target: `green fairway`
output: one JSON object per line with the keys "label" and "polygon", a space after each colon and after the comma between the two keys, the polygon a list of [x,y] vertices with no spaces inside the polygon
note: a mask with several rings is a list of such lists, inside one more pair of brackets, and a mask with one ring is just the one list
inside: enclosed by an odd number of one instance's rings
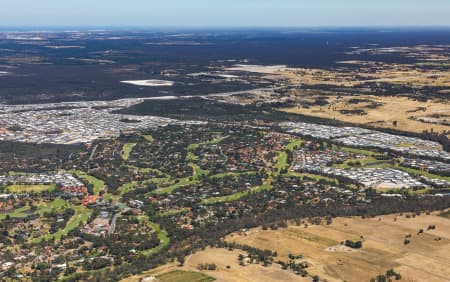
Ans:
{"label": "green fairway", "polygon": [[364,155],[373,157],[374,156],[378,156],[383,155],[383,154],[376,152],[375,152],[368,150],[353,148],[340,146],[333,144],[332,147],[335,150],[344,151],[352,153]]}
{"label": "green fairway", "polygon": [[191,166],[193,170],[193,174],[192,177],[187,177],[179,179],[179,182],[163,188],[159,188],[155,190],[155,193],[160,195],[165,194],[169,194],[178,189],[184,186],[197,184],[201,182],[197,179],[201,176],[209,174],[209,172],[210,171],[201,169],[198,165],[191,163],[188,165]]}
{"label": "green fairway", "polygon": [[198,144],[191,144],[187,147],[187,151],[190,151],[191,152],[197,149],[200,145]]}
{"label": "green fairway", "polygon": [[206,144],[211,145],[213,145],[218,144],[222,142],[228,138],[230,137],[228,136],[222,136],[224,137],[219,137],[207,142],[206,143]]}
{"label": "green fairway", "polygon": [[195,161],[199,159],[198,156],[196,156],[193,152],[189,151],[186,157],[186,161]]}
{"label": "green fairway", "polygon": [[82,206],[78,206],[76,207],[72,207],[75,211],[75,215],[71,218],[65,227],[65,228],[59,231],[55,234],[52,235],[56,238],[54,239],[60,240],[62,235],[66,235],[72,230],[78,226],[81,223],[85,224],[88,220],[91,214],[92,214],[92,210],[90,210]]}
{"label": "green fairway", "polygon": [[124,184],[118,188],[120,196],[121,195],[123,195],[129,191],[135,189],[138,184],[138,183],[134,181],[129,183]]}
{"label": "green fairway", "polygon": [[92,185],[93,185],[94,192],[97,196],[100,192],[105,190],[105,185],[103,181],[92,176],[82,171],[71,171],[71,173],[75,174],[77,177],[86,181]]}
{"label": "green fairway", "polygon": [[199,167],[198,165],[191,163],[189,165],[193,170],[193,177],[196,178],[199,176],[205,175],[209,174],[209,171],[208,170],[204,170]]}
{"label": "green fairway", "polygon": [[43,240],[47,240],[51,238],[55,238],[55,240],[59,241],[63,235],[66,236],[69,232],[75,228],[81,224],[79,223],[86,224],[89,218],[93,211],[82,206],[73,206],[71,205],[67,207],[75,210],[75,213],[63,229],[59,229],[56,233],[50,234],[36,238],[35,238],[30,242],[33,243],[38,243],[42,241]]}
{"label": "green fairway", "polygon": [[158,185],[164,183],[171,184],[174,182],[168,177],[158,177],[156,178],[152,178],[144,181],[143,184],[145,184],[154,183]]}
{"label": "green fairway", "polygon": [[53,191],[57,188],[55,184],[50,184],[48,185],[10,185],[6,187],[6,191],[9,193],[22,193],[33,192],[38,193],[48,191]]}
{"label": "green fairway", "polygon": [[254,175],[258,172],[253,171],[250,171],[246,172],[230,172],[220,173],[209,176],[212,179],[219,179],[227,177],[236,177],[244,175]]}
{"label": "green fairway", "polygon": [[302,179],[306,178],[305,177],[313,179],[317,181],[322,180],[332,183],[338,183],[337,179],[332,178],[320,175],[308,173],[300,173],[294,172],[290,172],[285,175],[287,176],[294,177],[298,177]]}
{"label": "green fairway", "polygon": [[272,189],[272,179],[270,176],[262,185],[256,186],[252,188],[249,190],[239,192],[224,196],[217,197],[213,197],[202,200],[202,204],[209,205],[213,204],[226,202],[235,201],[248,195],[251,193],[257,193],[268,190]]}
{"label": "green fairway", "polygon": [[124,144],[121,154],[123,160],[128,160],[133,149],[137,144],[135,143],[128,143]]}
{"label": "green fairway", "polygon": [[27,216],[26,212],[30,210],[30,207],[28,206],[23,206],[25,207],[18,208],[11,212],[7,213],[0,212],[0,221],[4,219],[8,216],[12,218],[23,218],[27,217]]}
{"label": "green fairway", "polygon": [[208,205],[225,202],[234,201],[246,196],[250,193],[257,193],[268,190],[272,189],[272,184],[275,178],[278,177],[283,169],[287,169],[289,165],[287,159],[288,161],[288,156],[286,151],[280,151],[275,159],[275,163],[272,167],[276,169],[269,171],[269,175],[267,179],[263,183],[262,185],[256,186],[248,190],[239,192],[229,195],[217,197],[213,197],[202,200],[202,204]]}
{"label": "green fairway", "polygon": [[67,206],[67,202],[64,200],[60,198],[58,198],[52,201],[53,202],[45,203],[43,202],[38,205],[38,209],[37,212],[40,216],[44,216],[42,215],[47,212],[51,212],[53,210],[58,211],[65,208]]}
{"label": "green fairway", "polygon": [[338,164],[333,166],[335,167],[344,169],[355,168],[370,167],[383,168],[390,167],[393,165],[387,160],[380,160],[370,157],[362,159],[351,159],[346,161],[342,164]]}
{"label": "green fairway", "polygon": [[274,163],[273,168],[277,169],[275,171],[273,174],[274,176],[278,176],[281,172],[283,169],[287,169],[289,167],[288,160],[287,161],[288,157],[287,152],[283,151],[281,152],[279,152],[279,153],[275,160],[275,165]]}
{"label": "green fairway", "polygon": [[160,244],[157,246],[151,249],[147,250],[143,252],[143,255],[148,256],[159,252],[166,246],[170,243],[170,238],[168,234],[169,233],[164,230],[162,230],[158,224],[149,221],[148,217],[144,216],[138,218],[147,224],[149,224],[156,233],[158,237],[160,240]]}
{"label": "green fairway", "polygon": [[430,173],[426,171],[419,170],[398,165],[394,166],[392,166],[392,167],[406,172],[412,175],[421,175],[426,177],[431,178],[449,181],[450,183],[450,177],[447,177],[434,174]]}
{"label": "green fairway", "polygon": [[199,184],[199,181],[194,179],[193,180],[189,180],[190,177],[187,177],[185,178],[180,179],[178,183],[163,188],[159,188],[155,190],[155,193],[161,195],[165,194],[169,194],[173,192],[173,191],[187,185]]}
{"label": "green fairway", "polygon": [[296,148],[302,147],[300,146],[303,144],[303,140],[301,139],[296,139],[294,140],[287,145],[286,146],[286,150],[291,151],[292,151]]}
{"label": "green fairway", "polygon": [[169,177],[168,174],[165,173],[157,169],[151,168],[138,167],[136,166],[128,165],[129,168],[132,169],[138,170],[141,173],[152,173],[156,174],[160,176],[167,177]]}
{"label": "green fairway", "polygon": [[149,142],[153,142],[154,140],[153,136],[149,134],[145,135],[143,135],[146,141]]}
{"label": "green fairway", "polygon": [[175,210],[170,210],[165,212],[161,212],[157,214],[159,218],[160,217],[167,217],[179,214],[190,211],[192,209],[188,208],[181,208],[183,209]]}

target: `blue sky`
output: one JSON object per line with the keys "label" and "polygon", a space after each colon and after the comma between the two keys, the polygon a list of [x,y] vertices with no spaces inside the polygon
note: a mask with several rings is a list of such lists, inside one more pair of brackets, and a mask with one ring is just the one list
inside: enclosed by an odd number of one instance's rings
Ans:
{"label": "blue sky", "polygon": [[0,4],[0,26],[190,26],[204,27],[223,26],[403,26],[450,26],[450,0],[293,0],[2,0]]}

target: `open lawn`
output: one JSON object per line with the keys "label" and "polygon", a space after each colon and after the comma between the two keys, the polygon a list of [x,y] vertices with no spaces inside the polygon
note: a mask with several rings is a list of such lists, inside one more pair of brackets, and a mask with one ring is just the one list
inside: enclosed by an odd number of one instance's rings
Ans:
{"label": "open lawn", "polygon": [[[328,281],[368,281],[373,277],[384,273],[389,269],[393,269],[401,275],[405,281],[446,281],[450,274],[450,255],[450,219],[436,215],[424,215],[408,218],[397,214],[364,219],[358,217],[340,218],[334,219],[332,225],[310,225],[306,228],[302,225],[291,225],[287,228],[263,231],[259,228],[249,230],[244,234],[235,233],[227,236],[226,240],[248,245],[263,249],[270,249],[278,252],[278,259],[286,260],[289,254],[303,254],[304,258],[310,265],[307,270],[312,275],[316,275]],[[347,248],[339,244],[345,240],[361,240],[363,246],[361,250]],[[404,245],[404,239],[407,234],[411,234],[409,245]],[[427,230],[428,225],[435,225],[437,229]],[[424,230],[423,234],[417,235],[420,229]]]}

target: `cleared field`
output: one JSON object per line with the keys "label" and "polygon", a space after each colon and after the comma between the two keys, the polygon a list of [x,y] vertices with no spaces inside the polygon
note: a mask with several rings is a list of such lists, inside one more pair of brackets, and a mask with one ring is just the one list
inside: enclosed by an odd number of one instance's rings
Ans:
{"label": "cleared field", "polygon": [[56,189],[56,187],[53,183],[49,185],[10,185],[6,187],[6,191],[10,193],[27,193],[33,192],[38,193],[46,191],[52,191]]}
{"label": "cleared field", "polygon": [[[446,132],[450,130],[450,125],[431,123],[420,121],[435,116],[450,115],[450,104],[447,102],[422,102],[409,99],[405,97],[380,97],[369,95],[358,95],[345,98],[332,97],[327,100],[331,105],[322,106],[316,105],[308,108],[298,107],[292,107],[281,109],[285,112],[338,120],[359,124],[368,124],[374,126],[385,128],[392,128],[404,131],[417,132],[419,133],[425,130],[437,132]],[[353,114],[349,114],[349,111],[363,111],[365,115]],[[356,99],[364,102],[352,103],[351,99]],[[375,104],[379,105],[373,109],[370,107]]]}
{"label": "cleared field", "polygon": [[[233,233],[225,239],[263,249],[277,250],[279,258],[283,258],[287,261],[288,254],[303,254],[305,259],[310,265],[306,270],[312,275],[317,275],[328,281],[368,281],[372,278],[392,268],[403,277],[402,281],[448,281],[450,274],[450,218],[434,215],[423,215],[413,218],[397,215],[388,215],[370,219],[354,218],[336,218],[331,225],[313,225],[308,227],[291,225],[287,228],[275,230],[252,229],[244,234]],[[345,240],[363,240],[363,246],[361,250],[350,249],[339,244]],[[411,234],[410,243],[405,246],[404,241],[407,234]],[[426,230],[429,225],[436,225],[436,230]],[[425,231],[421,234],[417,234],[420,229]]]}

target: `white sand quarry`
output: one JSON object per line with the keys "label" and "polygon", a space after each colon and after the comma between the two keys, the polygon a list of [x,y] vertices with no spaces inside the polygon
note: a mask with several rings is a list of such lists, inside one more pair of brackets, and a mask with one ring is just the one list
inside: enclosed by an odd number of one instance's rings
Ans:
{"label": "white sand quarry", "polygon": [[149,79],[151,80],[135,80],[121,81],[121,83],[124,83],[133,85],[137,86],[156,87],[167,86],[171,86],[175,83],[173,81],[159,80],[153,79]]}

